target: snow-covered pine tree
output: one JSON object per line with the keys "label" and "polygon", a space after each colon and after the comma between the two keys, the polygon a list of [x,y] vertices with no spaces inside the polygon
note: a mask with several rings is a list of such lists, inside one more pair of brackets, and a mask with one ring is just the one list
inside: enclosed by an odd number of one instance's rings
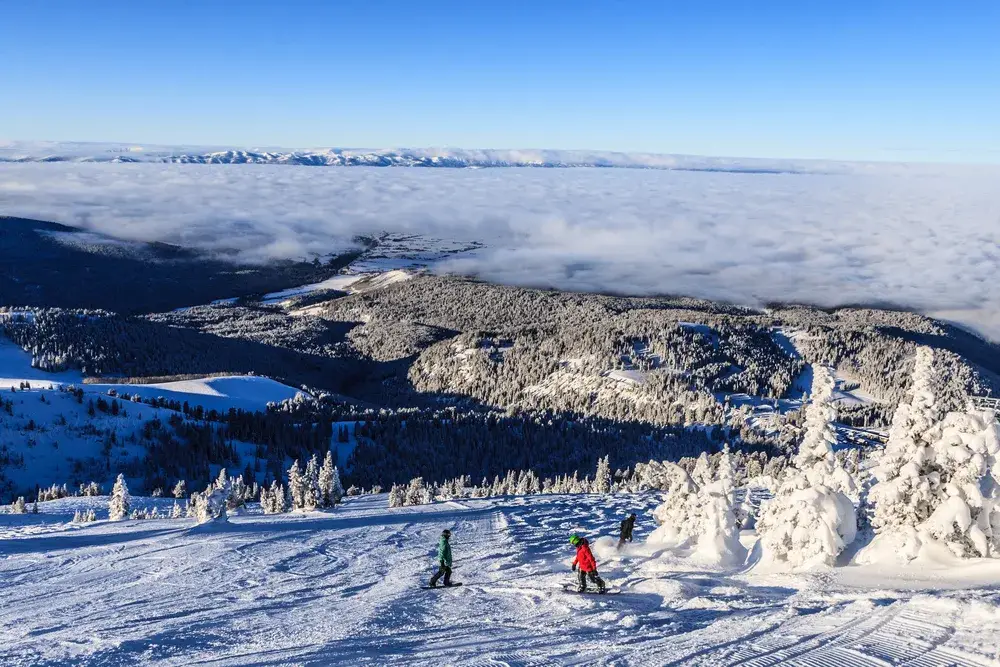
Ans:
{"label": "snow-covered pine tree", "polygon": [[518,480],[516,491],[515,491],[516,495],[522,496],[530,494],[531,482],[530,477],[522,470]]}
{"label": "snow-covered pine tree", "polygon": [[308,511],[315,510],[319,505],[321,501],[321,494],[319,484],[319,464],[316,455],[312,455],[307,463],[302,482],[304,486],[302,509]]}
{"label": "snow-covered pine tree", "polygon": [[249,497],[249,490],[244,481],[242,476],[237,476],[232,478],[230,491],[226,501],[227,505],[227,510],[231,511],[243,506]]}
{"label": "snow-covered pine tree", "polygon": [[612,478],[609,458],[607,455],[603,458],[599,458],[597,464],[595,476],[592,488],[593,493],[606,494],[611,492]]}
{"label": "snow-covered pine tree", "polygon": [[389,508],[396,508],[404,506],[405,500],[405,489],[399,485],[393,484],[388,494],[388,504]]}
{"label": "snow-covered pine tree", "polygon": [[538,475],[533,472],[535,471],[529,471],[529,475],[531,479],[530,488],[530,493],[535,494],[540,494],[542,491],[542,485]]}
{"label": "snow-covered pine tree", "polygon": [[288,493],[290,496],[292,509],[302,509],[305,505],[306,484],[303,479],[301,469],[297,459],[288,470]]}
{"label": "snow-covered pine tree", "polygon": [[214,521],[228,521],[227,500],[231,491],[231,483],[227,481],[226,485],[221,488],[211,484],[203,494],[193,494],[191,501],[194,505],[195,518],[199,524]]}
{"label": "snow-covered pine tree", "polygon": [[690,477],[698,488],[706,486],[712,482],[714,478],[714,472],[712,468],[708,454],[703,451],[698,458]]}
{"label": "snow-covered pine tree", "polygon": [[665,489],[664,502],[653,510],[653,517],[658,526],[650,535],[646,541],[652,544],[662,544],[672,548],[687,546],[694,534],[693,523],[696,519],[697,509],[696,499],[697,488],[687,471],[675,464],[668,462],[650,462],[646,468],[648,474],[650,468],[658,468],[658,474],[645,477],[651,483],[655,478],[656,488]]}
{"label": "snow-covered pine tree", "polygon": [[119,474],[113,487],[109,502],[109,519],[112,521],[120,521],[126,518],[129,514],[131,501],[127,486],[123,474]]}
{"label": "snow-covered pine tree", "polygon": [[734,460],[727,442],[719,456],[717,465],[716,478],[721,484],[725,494],[729,499],[731,505],[735,504],[736,473]]}
{"label": "snow-covered pine tree", "polygon": [[418,505],[431,503],[433,499],[429,490],[424,483],[423,478],[417,477],[410,481],[405,493],[405,505]]}
{"label": "snow-covered pine tree", "polygon": [[172,491],[173,497],[176,499],[180,499],[184,498],[187,494],[186,483],[184,480],[178,480]]}
{"label": "snow-covered pine tree", "polygon": [[932,388],[933,376],[933,350],[922,346],[917,350],[908,399],[900,402],[894,415],[887,442],[872,472],[876,480],[867,496],[874,509],[872,524],[878,535],[891,535],[908,546],[904,549],[912,558],[918,546],[915,531],[916,525],[928,518],[933,510],[930,504],[929,475],[936,473],[930,465],[930,448],[936,436],[933,430],[940,420],[942,411],[937,404]]}
{"label": "snow-covered pine tree", "polygon": [[333,498],[333,478],[335,466],[334,467],[332,451],[328,450],[318,474],[318,483],[320,495],[319,502],[319,506],[323,508],[328,508],[333,506],[335,502]]}
{"label": "snow-covered pine tree", "polygon": [[961,558],[987,557],[1000,558],[1000,437],[997,432],[997,424],[992,412],[978,412],[962,413],[953,412],[946,416],[941,426],[941,435],[931,447],[939,475],[931,486],[933,513],[916,528],[922,542],[934,541],[945,545],[952,553]]}
{"label": "snow-covered pine tree", "polygon": [[739,539],[739,530],[734,511],[734,495],[730,486],[722,480],[717,480],[699,489],[695,499],[697,505],[695,527],[695,547],[691,555],[701,561],[716,564],[738,564],[744,562],[747,554]]}
{"label": "snow-covered pine tree", "polygon": [[173,519],[177,519],[182,518],[183,512],[179,503],[175,500],[171,511],[170,518]]}
{"label": "snow-covered pine tree", "polygon": [[796,569],[821,566],[832,566],[836,558],[856,537],[856,517],[853,503],[844,491],[854,493],[853,481],[834,454],[832,447],[836,440],[833,424],[836,414],[832,401],[835,380],[829,368],[816,365],[814,371],[810,403],[806,409],[805,432],[792,468],[786,474],[775,496],[762,510],[757,523],[764,560],[770,563],[781,563]]}

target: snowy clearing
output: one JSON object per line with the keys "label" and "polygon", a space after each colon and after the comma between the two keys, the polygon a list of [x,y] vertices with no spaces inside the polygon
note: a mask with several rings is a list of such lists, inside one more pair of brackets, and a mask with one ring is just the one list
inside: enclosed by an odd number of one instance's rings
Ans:
{"label": "snowy clearing", "polygon": [[85,387],[105,394],[109,389],[140,396],[147,399],[164,398],[201,406],[207,410],[227,411],[231,408],[262,412],[270,402],[278,402],[295,397],[301,391],[268,378],[255,376],[224,376],[151,384],[90,384]]}
{"label": "snowy clearing", "polygon": [[[41,515],[0,515],[0,590],[6,602],[0,609],[0,663],[7,665],[416,665],[998,665],[998,563],[982,563],[953,580],[954,569],[885,572],[854,566],[812,575],[767,574],[748,570],[703,570],[639,543],[653,527],[647,511],[660,500],[658,494],[608,496],[558,496],[454,502],[387,510],[385,496],[354,497],[330,513],[231,516],[229,524],[196,527],[187,519],[68,525],[74,510],[84,505],[104,507],[102,498],[72,498],[43,504]],[[618,553],[607,536],[594,545],[602,574],[621,595],[581,597],[561,590],[570,580],[570,531],[584,531],[592,538],[611,535],[627,510],[639,513],[635,544]],[[430,574],[437,536],[444,527],[454,531],[457,590],[420,591]]]}
{"label": "snowy clearing", "polygon": [[278,402],[295,397],[299,390],[266,377],[256,376],[232,376],[206,377],[180,381],[146,384],[98,383],[82,384],[83,376],[77,371],[70,371],[54,373],[31,367],[31,355],[0,334],[0,391],[19,386],[23,381],[33,385],[37,389],[48,389],[73,384],[88,393],[107,394],[110,390],[139,396],[149,399],[161,397],[200,406],[207,410],[225,411],[232,407],[252,411],[264,410],[269,402]]}
{"label": "snowy clearing", "polygon": [[[262,298],[262,302],[271,304],[284,302],[292,298],[309,294],[313,292],[325,290],[335,290],[355,293],[383,287],[410,279],[413,274],[403,270],[396,269],[386,271],[382,273],[356,273],[339,275],[321,282],[292,288],[268,294]],[[351,264],[349,268],[354,269],[355,264]]]}

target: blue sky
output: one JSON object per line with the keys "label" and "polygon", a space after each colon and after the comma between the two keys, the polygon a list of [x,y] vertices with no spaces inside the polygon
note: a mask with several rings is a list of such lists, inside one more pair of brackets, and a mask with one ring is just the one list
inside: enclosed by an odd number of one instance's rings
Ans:
{"label": "blue sky", "polygon": [[0,0],[0,134],[2,138],[257,146],[573,148],[743,156],[1000,163],[1000,2],[601,2],[221,2],[23,2]]}

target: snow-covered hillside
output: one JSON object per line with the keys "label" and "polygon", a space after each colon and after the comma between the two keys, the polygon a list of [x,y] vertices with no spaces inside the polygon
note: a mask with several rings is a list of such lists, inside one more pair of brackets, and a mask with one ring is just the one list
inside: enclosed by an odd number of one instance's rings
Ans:
{"label": "snow-covered hillside", "polygon": [[[926,562],[892,570],[853,566],[810,575],[770,574],[753,567],[701,568],[642,543],[653,528],[649,513],[659,494],[546,496],[453,502],[388,510],[385,495],[350,498],[335,511],[262,516],[253,512],[230,518],[229,523],[197,526],[187,519],[69,524],[75,509],[97,506],[99,519],[106,518],[105,498],[75,498],[42,503],[40,515],[0,515],[0,664],[11,667],[46,665],[846,665],[974,666],[998,664],[997,629],[1000,625],[997,563]],[[579,531],[594,540],[601,574],[620,595],[582,597],[563,588],[572,581],[570,532]],[[451,529],[459,589],[419,590],[432,572],[434,547],[443,528]],[[617,522],[630,510],[639,513],[635,543],[616,551]],[[133,500],[139,506],[173,501]]]}
{"label": "snow-covered hillside", "polygon": [[[150,420],[157,419],[165,423],[180,414],[176,411],[138,401],[156,401],[225,412],[232,408],[250,411],[264,411],[269,403],[294,398],[300,391],[265,377],[247,376],[211,377],[153,384],[82,384],[80,372],[49,373],[32,367],[30,355],[0,336],[0,404],[8,408],[0,412],[0,453],[21,463],[3,468],[1,477],[19,493],[38,484],[45,486],[77,479],[107,484],[116,472],[144,456],[146,447],[135,440]],[[240,455],[253,457],[254,447],[237,442]]]}
{"label": "snow-covered hillside", "polygon": [[54,373],[32,367],[30,355],[0,335],[0,391],[8,391],[24,382],[34,383],[36,389],[51,389],[74,384],[89,394],[102,394],[126,392],[147,399],[164,398],[188,403],[193,406],[200,406],[207,410],[213,409],[223,411],[233,408],[253,411],[265,409],[268,403],[294,398],[301,391],[265,377],[241,376],[205,377],[179,381],[145,384],[98,383],[82,384],[82,376],[77,370]]}

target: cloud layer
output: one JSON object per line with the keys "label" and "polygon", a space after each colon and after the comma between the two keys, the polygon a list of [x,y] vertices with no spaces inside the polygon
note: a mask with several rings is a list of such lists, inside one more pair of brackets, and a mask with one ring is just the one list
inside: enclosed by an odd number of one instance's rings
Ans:
{"label": "cloud layer", "polygon": [[942,315],[1000,337],[1000,167],[873,165],[796,173],[740,173],[591,169],[514,169],[442,170],[242,166],[61,164],[0,164],[0,213],[63,222],[124,238],[176,242],[213,250],[234,249],[248,260],[330,253],[348,246],[354,235],[388,230],[487,242],[487,249],[450,261],[447,268],[507,283],[638,294],[683,294],[755,304],[771,301],[797,301],[829,306],[864,303],[899,305]]}

